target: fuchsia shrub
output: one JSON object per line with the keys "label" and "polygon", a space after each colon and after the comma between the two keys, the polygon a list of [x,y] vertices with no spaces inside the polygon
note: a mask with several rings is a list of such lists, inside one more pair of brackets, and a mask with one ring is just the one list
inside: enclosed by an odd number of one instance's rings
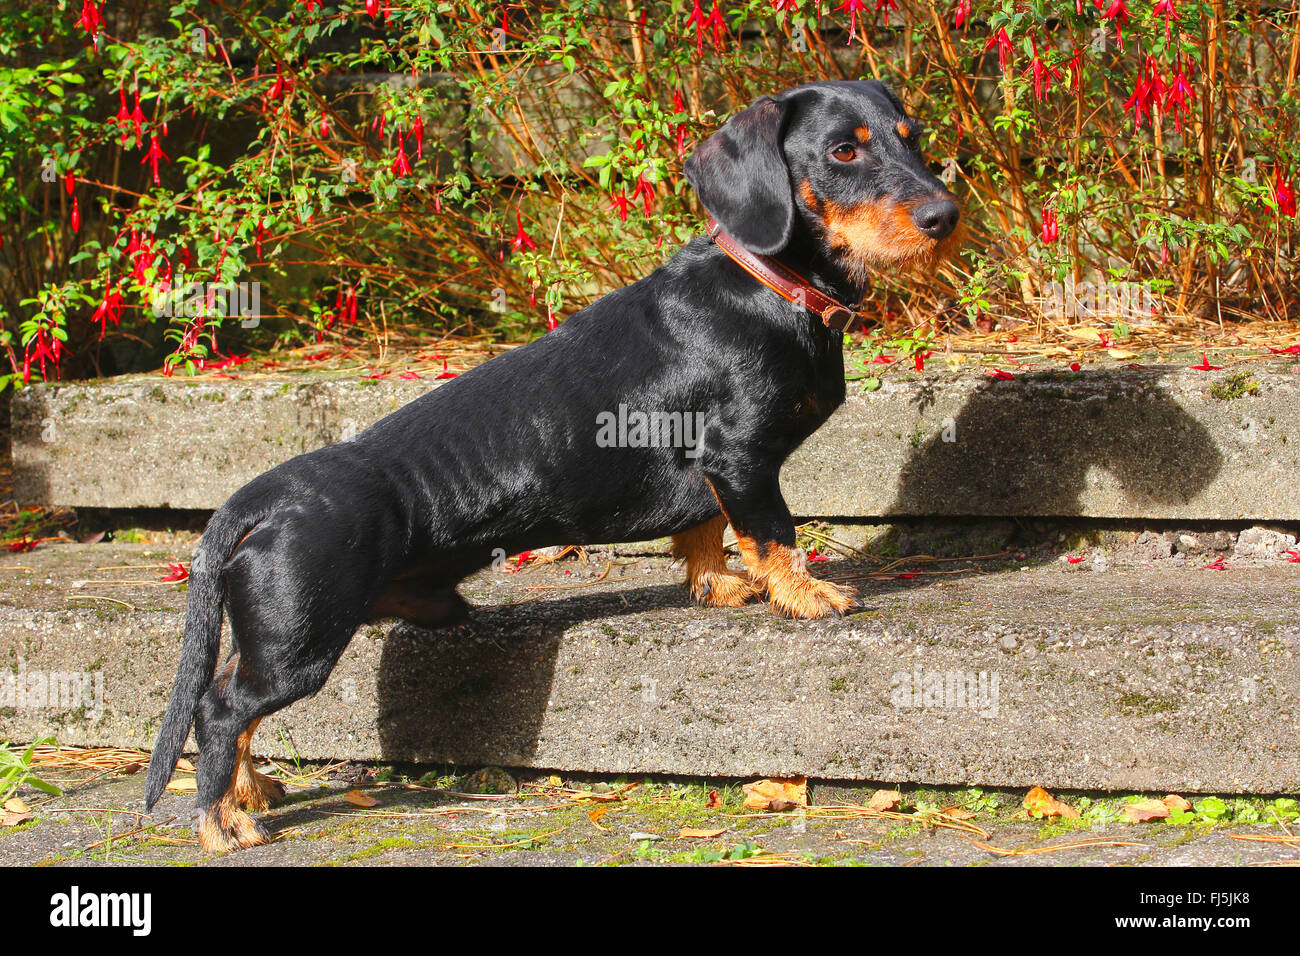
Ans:
{"label": "fuchsia shrub", "polygon": [[[1176,0],[958,0],[935,5],[896,0],[671,0],[559,0],[544,4],[408,0],[173,0],[16,0],[0,10],[0,269],[0,318],[11,377],[19,381],[159,366],[192,370],[225,362],[228,349],[374,335],[393,324],[508,338],[539,334],[594,297],[643,275],[700,228],[700,213],[681,175],[682,158],[729,115],[762,94],[818,78],[883,78],[928,126],[922,147],[965,202],[972,239],[960,262],[922,284],[883,275],[868,294],[867,314],[940,331],[1035,320],[1045,284],[1095,276],[1153,288],[1160,322],[1300,317],[1294,261],[1300,11],[1297,5]],[[178,310],[155,310],[160,288],[259,282],[261,312],[250,323],[209,297]]]}

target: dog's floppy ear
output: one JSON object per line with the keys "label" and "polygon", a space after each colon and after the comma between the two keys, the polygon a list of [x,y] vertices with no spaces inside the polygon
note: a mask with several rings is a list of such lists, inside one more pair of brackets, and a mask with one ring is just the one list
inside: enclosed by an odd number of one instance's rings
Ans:
{"label": "dog's floppy ear", "polygon": [[756,254],[772,254],[784,247],[790,239],[795,211],[788,170],[782,148],[786,107],[770,97],[763,97],[747,109],[737,114],[696,149],[684,164],[685,174],[706,210],[733,236]]}

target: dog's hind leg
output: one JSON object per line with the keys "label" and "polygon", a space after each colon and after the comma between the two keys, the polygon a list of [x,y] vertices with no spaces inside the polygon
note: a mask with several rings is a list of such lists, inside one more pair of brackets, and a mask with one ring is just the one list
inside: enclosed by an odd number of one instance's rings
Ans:
{"label": "dog's hind leg", "polygon": [[255,719],[237,739],[237,760],[234,787],[235,801],[246,810],[262,811],[278,804],[284,797],[284,787],[277,781],[255,770],[251,756],[251,739],[262,718]]}
{"label": "dog's hind leg", "polygon": [[269,842],[269,834],[240,808],[240,777],[248,756],[248,744],[258,717],[239,705],[240,690],[235,688],[239,658],[236,654],[212,683],[200,702],[195,722],[195,733],[199,750],[197,777],[197,830],[200,846],[207,852],[228,852]]}
{"label": "dog's hind leg", "polygon": [[198,836],[201,847],[207,852],[226,852],[267,843],[270,835],[243,809],[262,810],[277,802],[283,792],[276,783],[253,769],[249,752],[251,737],[260,719],[320,689],[347,641],[320,641],[320,651],[310,663],[287,658],[283,641],[251,642],[244,638],[243,645],[209,687],[199,704],[194,727],[199,751],[197,793]]}
{"label": "dog's hind leg", "polygon": [[686,561],[688,587],[693,598],[703,605],[717,607],[739,607],[758,595],[758,591],[746,574],[729,570],[726,563],[726,554],[722,544],[723,534],[727,526],[727,519],[720,514],[702,524],[672,536],[673,553]]}

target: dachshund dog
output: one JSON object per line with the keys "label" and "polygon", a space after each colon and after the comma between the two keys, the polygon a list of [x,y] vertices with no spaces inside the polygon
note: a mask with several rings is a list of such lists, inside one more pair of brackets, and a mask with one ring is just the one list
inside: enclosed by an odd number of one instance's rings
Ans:
{"label": "dachshund dog", "polygon": [[[894,95],[879,82],[823,82],[760,99],[703,142],[687,160],[684,172],[715,224],[648,277],[603,297],[529,345],[505,353],[435,389],[354,437],[291,459],[249,482],[213,514],[193,559],[180,666],[147,775],[146,806],[151,809],[163,792],[192,724],[198,744],[197,829],[203,849],[222,852],[267,842],[267,833],[244,810],[263,810],[283,796],[280,786],[252,769],[249,742],[259,720],[319,690],[360,624],[394,616],[427,628],[465,623],[469,611],[455,585],[498,555],[553,545],[634,541],[671,535],[693,597],[704,606],[734,607],[765,596],[775,612],[800,619],[843,614],[856,604],[853,589],[814,578],[807,572],[778,479],[783,461],[844,401],[843,328],[873,268],[928,267],[953,252],[959,240],[959,207],[921,159],[917,126]],[[722,540],[729,522],[746,571],[728,569]],[[223,611],[232,629],[230,654],[217,670]],[[646,421],[664,426],[647,436]]]}

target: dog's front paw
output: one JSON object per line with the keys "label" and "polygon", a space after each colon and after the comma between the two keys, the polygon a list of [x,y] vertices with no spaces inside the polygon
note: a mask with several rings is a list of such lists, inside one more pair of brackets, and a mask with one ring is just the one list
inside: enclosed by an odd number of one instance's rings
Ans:
{"label": "dog's front paw", "polygon": [[702,605],[712,607],[740,607],[758,596],[759,592],[747,574],[730,571],[711,571],[699,575],[691,583],[691,592],[694,599]]}
{"label": "dog's front paw", "polygon": [[768,578],[768,591],[772,610],[782,616],[800,619],[815,619],[830,616],[840,617],[856,606],[856,591],[853,587],[816,579],[804,573],[775,576]]}

